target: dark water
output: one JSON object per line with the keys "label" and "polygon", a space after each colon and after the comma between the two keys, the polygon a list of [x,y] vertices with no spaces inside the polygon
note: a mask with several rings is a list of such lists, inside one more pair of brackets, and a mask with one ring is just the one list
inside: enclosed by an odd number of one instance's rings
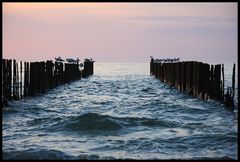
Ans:
{"label": "dark water", "polygon": [[[237,138],[238,134],[237,125],[237,109],[232,112],[227,110],[221,103],[213,101],[205,101],[188,96],[183,93],[171,88],[153,77],[149,75],[149,64],[105,64],[95,63],[95,75],[89,78],[63,85],[37,97],[11,103],[9,107],[5,108],[3,112],[3,158],[6,159],[203,159],[207,158],[212,159],[237,159]],[[230,76],[231,70],[226,74]]]}

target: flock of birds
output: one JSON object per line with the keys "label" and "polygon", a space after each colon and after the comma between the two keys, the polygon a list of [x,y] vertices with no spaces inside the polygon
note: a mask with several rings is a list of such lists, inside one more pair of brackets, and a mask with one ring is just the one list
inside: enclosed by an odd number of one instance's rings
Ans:
{"label": "flock of birds", "polygon": [[[157,63],[160,62],[176,62],[180,60],[180,58],[176,58],[170,59],[169,58],[165,59],[155,59],[151,56],[150,55],[151,60]],[[74,63],[78,64],[80,61],[80,60],[77,56],[77,59],[68,58],[67,57],[66,62],[70,63]],[[66,60],[62,59],[60,56],[56,58],[55,59],[56,62],[60,62],[62,63]],[[85,58],[84,61],[85,62],[95,62],[92,58],[88,59],[89,58]]]}
{"label": "flock of birds", "polygon": [[163,59],[155,59],[151,56],[150,55],[151,61],[152,59],[155,63],[166,62],[176,62],[180,60],[180,58],[176,58],[170,59],[171,58]]}
{"label": "flock of birds", "polygon": [[[77,56],[77,59],[67,58],[66,59],[67,64],[68,63],[72,63],[77,64],[81,61],[80,60]],[[62,63],[66,60],[62,59],[60,56],[54,59],[56,60],[54,61]],[[89,58],[85,58],[84,61],[85,62],[95,62],[92,58],[88,59]],[[81,64],[80,62],[80,66],[83,66],[82,62]]]}

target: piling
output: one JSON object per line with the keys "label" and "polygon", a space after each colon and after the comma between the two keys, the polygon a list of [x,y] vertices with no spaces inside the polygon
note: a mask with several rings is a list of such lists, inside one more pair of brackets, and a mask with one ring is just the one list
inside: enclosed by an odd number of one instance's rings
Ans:
{"label": "piling", "polygon": [[[213,99],[219,101],[224,102],[231,107],[233,105],[233,101],[235,86],[235,64],[233,65],[232,86],[228,88],[226,95],[224,92],[224,64],[211,65],[204,63],[195,61],[177,62],[159,62],[159,59],[151,59],[150,64],[150,74],[157,78],[161,81],[167,83],[169,86],[193,96],[200,98],[204,100]],[[222,73],[222,78],[221,76]]]}
{"label": "piling", "polygon": [[232,96],[234,99],[235,89],[235,64],[234,62],[233,68],[232,81]]}
{"label": "piling", "polygon": [[20,93],[20,97],[19,95],[20,99],[22,99],[22,90],[23,92],[22,85],[22,79],[23,81],[22,76],[22,72],[23,74],[22,67],[22,61],[20,61],[20,71],[19,75],[20,75],[19,81],[20,87],[19,86],[20,90],[19,89]]}
{"label": "piling", "polygon": [[91,59],[85,59],[84,65],[84,69],[80,71],[78,62],[76,63],[68,63],[56,62],[54,63],[50,60],[38,62],[24,62],[20,61],[18,65],[15,59],[1,59],[2,67],[2,106],[4,106],[7,101],[16,100],[22,99],[28,96],[32,96],[32,97],[45,92],[57,86],[77,80],[81,78],[84,73],[84,77],[87,77],[94,74],[93,65],[94,61]]}
{"label": "piling", "polygon": [[94,63],[94,61],[87,59],[86,58],[84,62],[83,77],[85,78],[91,75],[93,75],[94,71],[93,69]]}
{"label": "piling", "polygon": [[[224,64],[222,64],[222,89],[221,87],[222,91],[222,95],[223,97],[225,93],[224,92],[225,81],[224,78]],[[224,101],[224,98],[223,99]]]}

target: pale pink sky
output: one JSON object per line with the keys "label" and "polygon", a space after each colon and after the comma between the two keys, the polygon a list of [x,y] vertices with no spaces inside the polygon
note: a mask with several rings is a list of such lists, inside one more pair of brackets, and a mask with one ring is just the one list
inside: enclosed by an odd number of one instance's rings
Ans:
{"label": "pale pink sky", "polygon": [[3,58],[12,58],[24,61],[38,61],[50,59],[59,56],[66,58],[71,57],[83,59],[87,57],[92,57],[98,62],[149,62],[149,56],[153,56],[156,58],[167,58],[180,57],[181,60],[190,60],[201,61],[211,63],[231,63],[237,61],[237,3],[3,3]]}

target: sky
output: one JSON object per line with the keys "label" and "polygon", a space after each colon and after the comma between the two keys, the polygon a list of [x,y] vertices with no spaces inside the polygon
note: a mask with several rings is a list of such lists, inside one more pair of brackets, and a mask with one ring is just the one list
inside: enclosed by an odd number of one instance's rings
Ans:
{"label": "sky", "polygon": [[238,12],[237,3],[2,3],[3,21],[2,25],[3,29],[3,58],[14,59],[22,61],[39,61],[54,60],[54,58],[60,56],[65,59],[79,57],[81,61],[85,58],[92,58],[98,62],[127,62],[146,63],[150,61],[150,56],[161,59],[168,58],[180,58],[181,61],[200,61],[208,63],[230,63],[237,62],[237,14]]}

